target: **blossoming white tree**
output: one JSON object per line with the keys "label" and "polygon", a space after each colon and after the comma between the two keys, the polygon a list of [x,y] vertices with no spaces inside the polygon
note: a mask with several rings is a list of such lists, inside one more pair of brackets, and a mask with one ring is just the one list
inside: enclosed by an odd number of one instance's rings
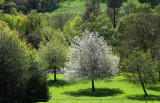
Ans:
{"label": "blossoming white tree", "polygon": [[95,91],[94,81],[98,79],[102,79],[109,78],[116,75],[117,74],[119,70],[118,71],[117,67],[119,63],[119,58],[111,54],[111,47],[107,45],[102,37],[100,37],[100,39],[98,34],[89,33],[87,30],[82,37],[83,38],[75,37],[73,40],[71,44],[71,49],[72,51],[69,58],[70,58],[66,69],[67,70],[66,74],[69,74],[69,77],[78,78],[86,80],[91,80],[92,82],[92,91]]}

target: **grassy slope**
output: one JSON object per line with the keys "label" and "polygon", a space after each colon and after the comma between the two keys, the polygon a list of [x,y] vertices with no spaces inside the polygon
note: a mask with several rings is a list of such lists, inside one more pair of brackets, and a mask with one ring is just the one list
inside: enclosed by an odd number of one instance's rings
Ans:
{"label": "grassy slope", "polygon": [[[85,6],[85,0],[73,0],[70,4],[69,6],[67,2],[68,1],[63,2],[61,5],[61,7],[56,10],[53,11],[56,12],[61,12],[66,11],[64,12],[70,11],[68,12],[73,11],[80,12],[84,12],[86,7]],[[101,3],[101,10],[103,13],[106,9],[106,4],[102,3],[104,4]]]}
{"label": "grassy slope", "polygon": [[[50,93],[51,99],[64,99],[68,98],[81,99],[99,99],[97,100],[74,100],[68,99],[70,100],[57,101],[51,100],[47,103],[87,103],[93,103],[91,102],[98,103],[122,103],[122,100],[123,102],[124,103],[146,103],[146,102],[145,99],[143,97],[143,91],[141,87],[138,87],[134,85],[127,82],[123,76],[119,76],[117,77],[112,81],[106,82],[108,81],[96,81],[95,84],[97,90],[94,94],[91,90],[91,83],[89,82],[84,83],[84,82],[73,83],[65,82],[63,78],[63,75],[58,75],[58,77],[59,81],[55,82],[53,80],[53,75],[50,75],[48,80],[48,84]],[[148,92],[150,96],[148,99],[149,100],[147,103],[156,103],[160,103],[160,92],[159,90],[155,91],[150,89],[147,89]],[[103,100],[104,99],[114,99],[112,100]],[[153,88],[155,89],[159,88],[157,87],[158,88]],[[101,98],[102,100],[100,100]],[[123,97],[123,100],[122,99]]]}

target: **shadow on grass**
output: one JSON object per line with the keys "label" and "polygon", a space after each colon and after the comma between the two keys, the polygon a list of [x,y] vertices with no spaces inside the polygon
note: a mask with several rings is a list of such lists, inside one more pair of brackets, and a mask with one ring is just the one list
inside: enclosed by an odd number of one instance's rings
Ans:
{"label": "shadow on grass", "polygon": [[47,83],[47,84],[50,88],[51,86],[58,87],[66,86],[70,85],[70,83],[65,81],[66,80],[59,80],[55,81],[53,80],[49,80]]}
{"label": "shadow on grass", "polygon": [[123,91],[119,89],[115,88],[116,89],[102,88],[97,88],[96,91],[92,91],[91,88],[87,88],[89,89],[80,89],[79,91],[67,92],[63,93],[65,94],[77,97],[80,96],[86,96],[99,97],[112,96],[120,94],[123,94]]}
{"label": "shadow on grass", "polygon": [[160,86],[151,86],[146,89],[149,89],[155,91],[160,91]]}
{"label": "shadow on grass", "polygon": [[160,101],[160,96],[158,95],[149,95],[148,97],[144,97],[146,96],[142,94],[140,95],[133,95],[127,96],[129,100],[130,99],[142,101],[147,101],[145,100],[150,101]]}

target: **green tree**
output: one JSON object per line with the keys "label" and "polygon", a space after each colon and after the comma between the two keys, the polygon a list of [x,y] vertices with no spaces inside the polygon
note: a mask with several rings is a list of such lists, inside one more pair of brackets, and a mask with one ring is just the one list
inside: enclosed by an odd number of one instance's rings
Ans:
{"label": "green tree", "polygon": [[[9,27],[3,25],[5,25],[4,23],[0,21],[0,45],[1,43],[0,50],[0,82],[0,102],[5,103],[11,103],[20,102],[23,98],[24,90],[27,80],[27,76],[25,72],[23,71],[27,71],[30,66],[29,63],[29,51],[27,47],[25,42],[20,40],[18,35],[16,31],[13,31],[9,29]],[[13,94],[15,95],[12,95]]]}
{"label": "green tree", "polygon": [[37,13],[35,12],[37,11],[31,11],[31,13],[29,13],[27,17],[28,19],[27,23],[24,25],[27,25],[26,30],[26,35],[30,33],[32,33],[36,31],[36,30],[40,28],[42,21],[41,23],[42,19],[42,15]]}
{"label": "green tree", "polygon": [[68,21],[64,26],[63,31],[66,39],[68,43],[71,43],[72,39],[76,36],[80,36],[82,32],[82,26],[83,22],[82,24],[82,18],[79,16],[75,16],[73,19]]}
{"label": "green tree", "polygon": [[23,98],[23,103],[29,103],[40,102],[44,101],[42,102],[47,102],[47,101],[49,97],[48,93],[47,80],[47,76],[45,72],[46,67],[47,66],[43,65],[42,59],[39,56],[37,50],[33,49],[31,49],[30,52],[30,67],[28,71],[27,70],[28,78],[28,79],[26,83],[24,99]]}
{"label": "green tree", "polygon": [[159,13],[139,13],[135,14],[123,17],[120,21],[120,23],[117,28],[118,30],[118,35],[117,33],[118,40],[116,41],[120,41],[117,43],[119,51],[124,57],[124,55],[127,56],[127,52],[125,51],[132,50],[134,48],[138,47],[146,52],[149,49],[151,49],[152,45],[156,43],[155,42],[159,37],[160,30],[159,29],[160,24],[159,26],[160,17]]}
{"label": "green tree", "polygon": [[21,40],[16,31],[10,30],[10,29],[5,22],[1,21],[0,22],[0,45],[1,43],[0,50],[0,98],[0,102],[5,103],[18,103],[16,102],[23,103],[34,103],[32,102],[36,100],[34,99],[48,99],[48,89],[46,86],[46,76],[44,70],[44,66],[41,60],[37,55],[37,51],[32,49],[29,45],[26,45],[26,42]]}
{"label": "green tree", "polygon": [[146,90],[146,86],[148,85],[155,84],[157,81],[157,63],[153,62],[152,59],[150,51],[148,50],[146,53],[141,50],[137,48],[129,52],[129,53],[128,57],[125,58],[121,64],[122,67],[126,73],[124,74],[126,75],[128,80],[134,83],[142,86],[145,96],[148,96],[148,94]]}
{"label": "green tree", "polygon": [[53,41],[53,39],[48,42],[45,44],[41,44],[40,49],[39,48],[40,55],[42,59],[47,66],[47,70],[50,72],[54,73],[54,80],[57,81],[56,75],[58,70],[59,70],[64,67],[65,63],[67,59],[67,49],[65,45],[61,43],[58,39],[55,38]]}
{"label": "green tree", "polygon": [[98,16],[97,17],[92,14],[91,13],[89,20],[84,22],[82,26],[82,28],[89,31],[90,32],[99,33],[100,36],[104,36],[103,37],[107,42],[109,45],[112,45],[114,40],[113,41],[114,31],[112,27],[112,22],[110,18],[105,14],[102,14]]}

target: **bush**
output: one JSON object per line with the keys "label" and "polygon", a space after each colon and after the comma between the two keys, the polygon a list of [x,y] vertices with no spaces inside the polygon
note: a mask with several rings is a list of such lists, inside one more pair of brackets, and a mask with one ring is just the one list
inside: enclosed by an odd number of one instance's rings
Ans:
{"label": "bush", "polygon": [[36,53],[36,50],[32,50],[27,44],[26,46],[26,42],[21,40],[20,39],[17,32],[12,30],[2,21],[0,21],[0,82],[0,102],[5,103],[34,103],[32,102],[36,100],[34,99],[48,99],[48,89],[46,86],[46,76],[42,65],[41,60]]}
{"label": "bush", "polygon": [[[24,71],[27,71],[30,65],[29,64],[29,56],[28,52],[29,52],[25,42],[20,41],[17,32],[9,30],[9,27],[4,27],[0,29],[0,67],[0,72],[1,78],[0,86],[1,88],[0,99],[2,103],[14,103],[22,100],[23,97],[21,96],[23,95],[25,91],[24,90],[27,80],[26,75]],[[1,27],[5,24],[0,24],[0,28]]]}
{"label": "bush", "polygon": [[49,98],[48,92],[47,81],[46,83],[47,79],[47,74],[46,76],[45,71],[46,69],[44,64],[43,66],[42,60],[39,56],[37,51],[33,49],[31,50],[30,51],[30,66],[29,70],[27,74],[29,75],[29,78],[26,84],[25,93],[23,101],[23,103],[29,103],[40,102],[44,101],[42,102],[47,102]]}

